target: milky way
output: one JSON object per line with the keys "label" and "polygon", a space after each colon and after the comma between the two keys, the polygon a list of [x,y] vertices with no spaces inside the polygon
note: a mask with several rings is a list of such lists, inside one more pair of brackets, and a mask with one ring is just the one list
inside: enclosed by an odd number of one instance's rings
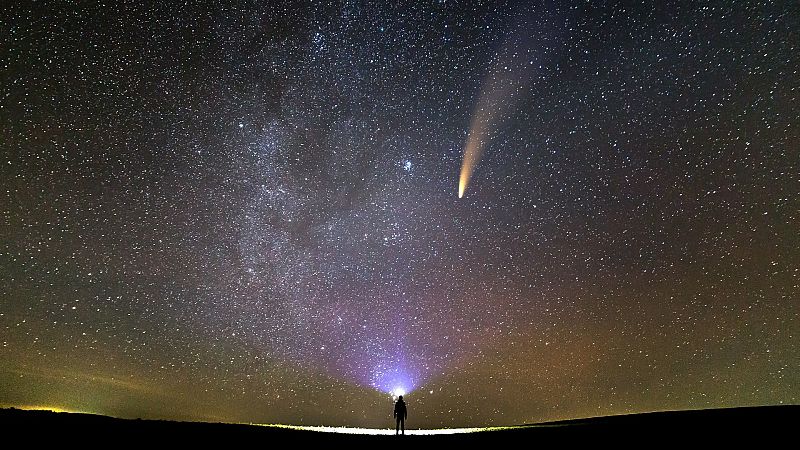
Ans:
{"label": "milky way", "polygon": [[[389,427],[394,388],[407,391],[409,427],[480,426],[657,410],[797,403],[800,396],[798,337],[800,88],[799,9],[790,2],[659,3],[655,5],[583,2],[547,8],[525,3],[432,2],[303,4],[245,1],[222,6],[140,2],[12,6],[0,14],[0,210],[2,214],[0,257],[0,405],[62,408],[127,417]],[[527,68],[513,95],[494,99],[498,112],[485,153],[463,199],[456,192],[464,146],[483,88],[496,80],[505,45],[517,37],[513,63]]]}

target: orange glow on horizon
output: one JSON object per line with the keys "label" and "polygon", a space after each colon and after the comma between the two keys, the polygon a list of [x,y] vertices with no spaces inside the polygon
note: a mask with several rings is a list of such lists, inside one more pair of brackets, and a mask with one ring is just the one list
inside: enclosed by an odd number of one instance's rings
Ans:
{"label": "orange glow on horizon", "polygon": [[2,405],[3,408],[13,408],[26,411],[49,411],[59,413],[86,413],[88,412],[72,409],[67,407],[50,405]]}

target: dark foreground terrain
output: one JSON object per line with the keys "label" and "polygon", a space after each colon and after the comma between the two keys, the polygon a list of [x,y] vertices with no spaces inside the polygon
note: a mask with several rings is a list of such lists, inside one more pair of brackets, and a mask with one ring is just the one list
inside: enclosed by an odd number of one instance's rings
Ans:
{"label": "dark foreground terrain", "polygon": [[715,443],[760,445],[764,444],[795,445],[800,425],[800,405],[648,413],[563,421],[452,435],[416,436],[357,435],[235,424],[118,419],[100,415],[0,409],[0,427],[3,445],[21,439],[20,443],[26,445],[54,442],[61,444],[80,444],[87,447],[125,445],[144,446],[213,444],[259,446],[303,444],[338,444],[379,448],[401,444],[405,447],[423,445],[457,445],[468,444],[535,447],[578,444],[590,447],[600,443],[624,447],[660,447],[664,444],[693,446],[700,443]]}

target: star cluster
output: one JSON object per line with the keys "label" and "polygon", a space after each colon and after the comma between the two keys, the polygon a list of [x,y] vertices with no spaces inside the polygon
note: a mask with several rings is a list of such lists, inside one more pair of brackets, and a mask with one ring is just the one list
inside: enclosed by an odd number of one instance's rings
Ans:
{"label": "star cluster", "polygon": [[[648,6],[616,2],[573,2],[556,6],[510,2],[268,2],[192,3],[119,1],[13,5],[0,14],[0,210],[2,221],[0,248],[0,405],[42,405],[128,417],[387,427],[393,391],[407,391],[410,427],[497,425],[654,410],[797,403],[800,392],[798,341],[800,80],[800,10],[788,2],[664,2]],[[513,67],[527,67],[511,102],[500,105],[464,199],[456,192],[462,155],[480,89],[502,75],[506,56]],[[506,52],[502,46],[515,32],[525,44]]]}

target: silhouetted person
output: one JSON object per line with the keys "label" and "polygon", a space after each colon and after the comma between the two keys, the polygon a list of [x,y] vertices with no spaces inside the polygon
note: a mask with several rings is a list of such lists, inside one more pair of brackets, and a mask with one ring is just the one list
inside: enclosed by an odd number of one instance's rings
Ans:
{"label": "silhouetted person", "polygon": [[396,429],[396,434],[400,433],[404,434],[404,422],[407,417],[407,409],[402,394],[395,403],[394,412],[394,416],[396,419],[397,424]]}

